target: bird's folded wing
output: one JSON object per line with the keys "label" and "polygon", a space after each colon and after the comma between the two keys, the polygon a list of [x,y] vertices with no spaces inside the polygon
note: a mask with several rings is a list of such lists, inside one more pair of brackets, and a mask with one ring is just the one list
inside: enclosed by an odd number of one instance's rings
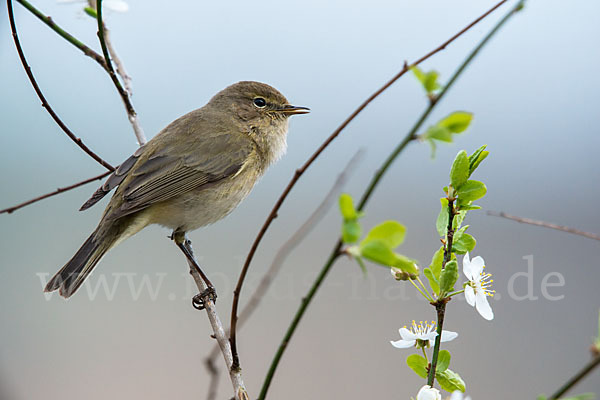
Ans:
{"label": "bird's folded wing", "polygon": [[[203,143],[196,144],[191,152],[183,153],[167,148],[163,151],[158,151],[144,161],[137,162],[129,171],[127,179],[122,181],[123,186],[115,195],[122,196],[123,201],[119,208],[110,211],[107,218],[118,218],[145,208],[151,205],[171,198],[192,190],[197,190],[202,187],[234,175],[243,167],[254,147],[252,140],[235,140],[229,135],[223,135],[210,138]],[[183,156],[171,154],[186,154]]]}

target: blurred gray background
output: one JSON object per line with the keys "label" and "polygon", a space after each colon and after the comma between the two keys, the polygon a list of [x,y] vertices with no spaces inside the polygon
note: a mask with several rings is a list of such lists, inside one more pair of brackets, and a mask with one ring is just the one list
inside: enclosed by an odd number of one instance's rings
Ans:
{"label": "blurred gray background", "polygon": [[[368,207],[363,223],[367,228],[385,219],[397,219],[408,227],[407,239],[400,251],[427,264],[439,243],[434,223],[451,162],[458,150],[472,151],[484,143],[492,153],[476,174],[489,188],[480,211],[470,213],[467,221],[479,242],[473,254],[484,256],[498,294],[491,303],[497,318],[488,323],[461,299],[450,302],[445,326],[461,335],[446,346],[453,354],[451,368],[461,374],[473,399],[530,398],[553,391],[588,360],[588,347],[597,329],[600,242],[486,216],[485,210],[500,210],[600,233],[598,169],[600,61],[598,46],[600,3],[586,0],[533,0],[488,45],[430,117],[429,124],[457,109],[475,112],[473,126],[452,145],[442,146],[432,161],[427,144],[412,143],[388,173]],[[292,103],[311,107],[313,113],[291,120],[288,154],[269,171],[242,206],[222,222],[191,234],[196,250],[219,292],[218,308],[227,322],[232,291],[244,258],[262,222],[293,173],[357,105],[410,61],[430,51],[493,5],[492,1],[249,2],[131,1],[128,13],[106,13],[115,46],[134,80],[134,104],[149,138],[178,116],[203,105],[217,91],[238,80],[262,80],[281,90]],[[184,259],[162,228],[150,227],[109,253],[85,287],[67,302],[55,295],[46,299],[42,284],[68,260],[95,226],[106,202],[82,214],[76,210],[100,184],[95,183],[0,217],[0,399],[204,398],[207,380],[202,360],[213,344],[206,316],[190,307],[191,286]],[[399,338],[397,329],[413,320],[434,320],[434,310],[407,285],[396,283],[385,268],[371,266],[366,279],[354,263],[344,259],[335,265],[292,341],[276,375],[269,398],[384,398],[407,399],[424,383],[404,365],[411,350],[394,349],[388,342]],[[4,5],[0,22],[1,208],[103,172],[101,168],[69,141],[40,106],[15,53]],[[317,205],[357,147],[368,149],[345,190],[357,197],[389,151],[403,137],[427,103],[413,75],[407,75],[369,106],[338,138],[298,183],[258,250],[243,294],[245,300],[280,246]],[[106,73],[16,3],[16,17],[25,52],[44,92],[63,120],[91,147],[116,166],[136,149],[136,143],[120,100]],[[255,397],[284,330],[339,234],[340,219],[334,207],[311,236],[293,252],[257,314],[240,333],[241,360],[249,393]],[[440,71],[442,82],[508,8],[504,7],[422,66]],[[41,10],[98,51],[95,22],[82,13],[83,3],[65,5],[36,0]],[[574,391],[600,391],[598,370]],[[231,396],[230,383],[222,378],[220,398]]]}

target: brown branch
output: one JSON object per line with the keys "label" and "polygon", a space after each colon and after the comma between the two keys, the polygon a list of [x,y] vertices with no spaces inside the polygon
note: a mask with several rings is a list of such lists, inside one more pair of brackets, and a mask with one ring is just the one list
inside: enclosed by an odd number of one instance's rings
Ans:
{"label": "brown branch", "polygon": [[600,235],[579,230],[570,227],[558,225],[553,223],[537,220],[515,216],[502,212],[488,211],[487,213],[488,215],[500,217],[512,220],[518,222],[557,230],[586,237],[592,239],[600,241]]}
{"label": "brown branch", "polygon": [[115,168],[95,153],[83,143],[83,141],[74,134],[62,121],[54,111],[46,100],[34,77],[34,76],[27,62],[18,37],[14,16],[12,4],[12,0],[7,0],[8,14],[13,38],[19,57],[27,75],[36,93],[41,101],[42,105],[48,112],[53,119],[72,141],[76,143],[83,151],[107,169],[112,172]]}
{"label": "brown branch", "polygon": [[[97,12],[98,32],[97,33],[101,46],[106,63],[109,75],[123,101],[128,117],[140,146],[144,145],[147,141],[138,120],[136,111],[134,109],[130,99],[131,93],[123,88],[112,65],[109,50],[109,46],[112,49],[108,36],[108,31],[102,19],[102,0],[97,0],[96,10]],[[123,65],[119,59],[116,65]],[[89,2],[90,6],[94,6],[94,2]],[[116,53],[112,50],[113,56],[116,57]],[[125,78],[123,79],[127,82]]]}
{"label": "brown branch", "polygon": [[[280,248],[275,255],[271,265],[252,294],[248,302],[242,310],[239,317],[238,323],[238,327],[243,326],[260,304],[263,297],[268,290],[271,284],[281,269],[285,260],[292,250],[297,247],[312,230],[321,220],[335,202],[342,188],[346,183],[353,170],[360,161],[364,153],[364,149],[360,149],[350,160],[339,175],[331,188],[321,202],[303,224],[289,238]],[[216,397],[216,382],[219,378],[217,369],[214,363],[214,359],[219,355],[219,347],[215,345],[205,360],[205,365],[211,377],[208,393],[207,400],[214,400]]]}
{"label": "brown branch", "polygon": [[251,262],[260,242],[264,236],[271,223],[275,219],[280,208],[293,187],[302,175],[328,146],[357,115],[361,112],[376,98],[407,72],[411,69],[409,68],[417,65],[444,49],[451,43],[507,1],[508,0],[502,0],[489,10],[442,44],[421,58],[409,65],[406,63],[399,72],[379,89],[370,96],[331,134],[315,152],[295,173],[290,181],[275,204],[259,232],[249,252],[239,277],[234,293],[231,316],[230,334],[230,339],[234,360],[234,366],[239,366],[239,359],[237,350],[236,339],[237,311],[239,304],[239,299],[244,281]]}
{"label": "brown branch", "polygon": [[45,194],[24,202],[8,208],[0,210],[0,214],[5,213],[10,214],[19,209],[39,201],[53,196],[73,189],[84,185],[91,182],[101,179],[105,177],[111,173],[111,171],[107,171],[99,175],[85,180],[65,187],[59,188],[52,192]]}

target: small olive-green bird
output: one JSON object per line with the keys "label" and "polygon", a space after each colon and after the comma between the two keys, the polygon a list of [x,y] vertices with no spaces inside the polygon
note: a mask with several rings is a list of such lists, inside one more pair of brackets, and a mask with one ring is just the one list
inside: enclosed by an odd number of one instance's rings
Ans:
{"label": "small olive-green bird", "polygon": [[160,224],[173,230],[174,237],[218,221],[233,211],[248,194],[267,168],[285,153],[289,116],[309,112],[309,108],[290,105],[284,96],[271,86],[259,82],[243,81],[230,86],[215,95],[206,105],[175,120],[118,167],[105,182],[80,209],[84,210],[95,204],[115,187],[115,192],[107,206],[97,227],[77,252],[46,285],[45,292],[60,290],[61,296],[68,298],[78,289],[106,252],[124,240],[151,224]]}

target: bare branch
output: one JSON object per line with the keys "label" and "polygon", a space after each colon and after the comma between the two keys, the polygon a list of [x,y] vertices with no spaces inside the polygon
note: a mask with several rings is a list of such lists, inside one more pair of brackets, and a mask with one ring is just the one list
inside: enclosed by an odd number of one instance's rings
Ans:
{"label": "bare branch", "polygon": [[[428,106],[410,131],[392,152],[377,171],[365,191],[356,210],[362,211],[383,176],[392,164],[411,141],[415,140],[416,133],[433,109],[453,85],[466,68],[479,52],[508,20],[513,14],[522,9],[524,0],[520,0],[494,27],[469,54],[454,73],[434,101],[430,101]],[[283,338],[267,372],[258,399],[265,400],[268,390],[283,354],[288,347],[289,343],[309,305],[336,260],[341,254],[342,243],[339,238],[334,248],[308,292],[302,299],[300,306],[294,316]],[[483,16],[488,14],[504,2],[503,0]],[[481,16],[476,21],[482,20]]]}
{"label": "bare branch", "polygon": [[[244,385],[241,374],[241,369],[233,367],[233,359],[230,345],[215,306],[214,302],[207,297],[204,301],[204,306],[215,338],[223,355],[234,391],[236,400],[248,400],[249,398]],[[200,293],[203,293],[207,288],[203,280],[193,264],[191,260],[187,259],[190,270],[190,273],[194,279]],[[185,239],[184,244],[192,258],[195,260],[193,251],[190,240]]]}
{"label": "bare branch", "polygon": [[103,69],[107,70],[106,62],[102,56],[93,50],[56,24],[51,17],[46,15],[37,9],[31,4],[25,0],[15,0],[19,3],[59,35],[79,49],[87,56],[96,61]]}
{"label": "bare branch", "polygon": [[293,187],[302,175],[328,146],[357,115],[361,112],[376,98],[408,71],[411,67],[419,64],[439,52],[443,50],[451,43],[507,1],[508,0],[502,0],[489,10],[442,44],[421,58],[409,65],[405,63],[402,69],[397,74],[363,102],[323,143],[307,161],[297,170],[277,201],[256,237],[248,254],[237,283],[234,293],[231,316],[231,333],[230,340],[233,352],[235,365],[239,364],[236,341],[236,329],[237,311],[239,303],[239,298],[244,281],[251,262],[260,242],[264,236],[270,225],[277,215],[278,211]]}
{"label": "bare branch", "polygon": [[5,213],[11,214],[15,211],[21,208],[42,200],[53,196],[73,189],[84,185],[103,178],[110,174],[111,172],[110,170],[99,175],[71,185],[66,187],[58,188],[55,191],[45,194],[24,202],[8,208],[0,210],[0,214]]}
{"label": "bare branch", "polygon": [[[360,149],[351,159],[339,175],[331,188],[322,201],[297,231],[293,233],[277,252],[270,267],[263,276],[258,286],[254,291],[245,307],[241,311],[238,322],[238,327],[243,326],[260,304],[261,301],[273,281],[281,269],[285,260],[292,250],[297,247],[312,230],[321,220],[335,202],[341,190],[364,154],[364,149]],[[216,385],[218,378],[218,371],[214,363],[214,358],[216,358],[219,350],[218,346],[213,346],[213,348],[205,360],[205,364],[211,378],[207,400],[212,400],[216,398]]]}
{"label": "bare branch", "polygon": [[521,223],[529,224],[562,231],[600,241],[600,235],[579,230],[570,227],[558,225],[556,224],[538,220],[510,215],[503,212],[488,211],[487,214],[493,216],[500,217],[512,220]]}
{"label": "bare branch", "polygon": [[[112,45],[109,40],[109,36],[108,31],[102,19],[102,0],[97,0],[97,5],[96,9],[97,13],[98,29],[98,35],[107,67],[108,72],[116,88],[120,95],[125,106],[128,118],[132,126],[138,142],[140,146],[144,145],[147,141],[142,128],[139,124],[136,111],[135,111],[131,102],[131,90],[125,90],[118,79],[111,62],[111,59],[108,48],[112,49]],[[123,76],[125,84],[128,85],[130,80],[124,71],[122,63],[113,50],[113,56],[118,67],[120,67],[123,72]],[[89,0],[89,5],[92,7],[96,6],[96,1],[92,0]]]}
{"label": "bare branch", "polygon": [[7,6],[12,34],[19,57],[27,75],[31,83],[43,106],[58,125],[72,141],[76,143],[83,151],[103,166],[110,171],[114,171],[115,168],[99,156],[83,143],[83,141],[79,138],[67,127],[50,106],[37,83],[31,69],[28,64],[20,43],[17,32],[12,4],[12,0],[7,0]]}

